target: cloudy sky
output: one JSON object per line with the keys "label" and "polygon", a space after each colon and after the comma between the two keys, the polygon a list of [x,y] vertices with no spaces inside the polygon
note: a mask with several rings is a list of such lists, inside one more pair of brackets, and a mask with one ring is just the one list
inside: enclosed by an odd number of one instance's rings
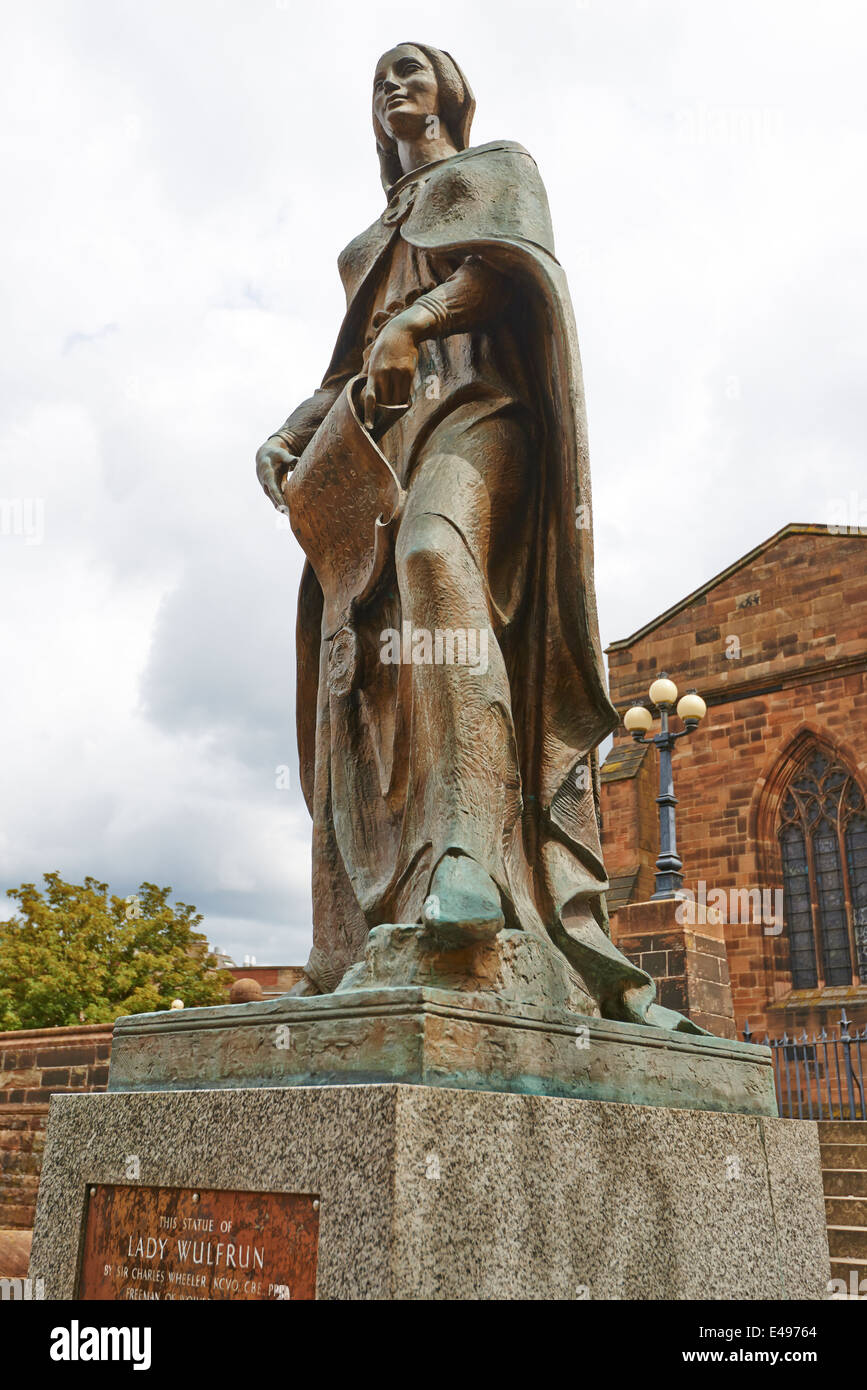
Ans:
{"label": "cloudy sky", "polygon": [[31,5],[3,4],[4,79],[0,483],[2,810],[0,814],[0,885],[5,888],[55,869],[74,881],[91,872],[124,895],[149,878],[205,912],[208,937],[241,961],[301,963],[309,946],[309,824],[296,781],[293,633],[300,552],[256,488],[254,450],[321,378],[343,309],[335,255],[383,206],[369,116],[369,85],[377,56],[396,42],[414,39],[451,50],[465,68],[479,101],[473,141],[516,138],[534,153],[549,191],[560,258],[570,277],[584,359],[592,444],[598,592],[604,641],[622,638],[790,520],[825,522],[835,501],[865,510],[865,12],[858,2],[777,0],[478,1],[420,6],[272,0],[83,0]]}

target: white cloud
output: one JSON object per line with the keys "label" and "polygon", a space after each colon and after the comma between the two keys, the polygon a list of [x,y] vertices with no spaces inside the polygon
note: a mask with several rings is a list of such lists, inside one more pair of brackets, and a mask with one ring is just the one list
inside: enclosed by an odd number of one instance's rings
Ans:
{"label": "white cloud", "polygon": [[206,912],[209,935],[236,956],[300,962],[309,938],[309,822],[297,789],[275,789],[275,765],[295,761],[292,633],[300,558],[290,534],[277,529],[252,474],[254,448],[321,377],[343,309],[335,255],[382,207],[368,111],[370,73],[380,50],[413,36],[450,49],[466,69],[479,100],[474,139],[517,138],[536,155],[550,191],[559,254],[571,278],[587,381],[593,464],[599,603],[605,641],[625,636],[790,519],[825,521],[830,500],[863,489],[864,221],[863,11],[854,4],[735,3],[714,9],[671,1],[568,4],[443,3],[419,15],[395,4],[162,3],[139,6],[103,2],[19,8],[7,17],[0,152],[6,208],[0,403],[0,497],[43,502],[44,541],[0,536],[7,600],[2,616],[4,783],[0,868],[6,886],[57,868],[73,879],[91,872],[130,892],[142,877],[166,883]]}

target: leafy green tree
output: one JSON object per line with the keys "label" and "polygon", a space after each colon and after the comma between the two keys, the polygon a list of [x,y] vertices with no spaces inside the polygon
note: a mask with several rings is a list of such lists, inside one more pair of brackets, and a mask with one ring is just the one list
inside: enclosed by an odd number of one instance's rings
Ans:
{"label": "leafy green tree", "polygon": [[0,1031],[114,1021],[117,1016],[166,1009],[178,998],[187,1007],[225,1003],[232,976],[216,968],[216,958],[209,954],[206,937],[196,930],[203,917],[184,903],[168,904],[172,890],[143,882],[137,893],[125,899],[110,894],[107,885],[87,876],[83,885],[66,884],[57,872],[44,874],[44,891],[28,882],[6,893],[19,904],[15,917],[0,923]]}

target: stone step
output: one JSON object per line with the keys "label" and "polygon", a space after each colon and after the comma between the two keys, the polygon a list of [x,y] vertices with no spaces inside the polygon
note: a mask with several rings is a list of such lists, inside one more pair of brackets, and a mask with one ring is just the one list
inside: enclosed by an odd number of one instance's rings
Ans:
{"label": "stone step", "polygon": [[861,1227],[852,1227],[834,1226],[828,1225],[829,1250],[831,1257],[835,1259],[855,1260],[867,1262],[867,1228]]}
{"label": "stone step", "polygon": [[820,1144],[843,1143],[857,1143],[867,1145],[867,1120],[848,1121],[838,1120],[836,1121],[818,1121],[818,1127]]}
{"label": "stone step", "polygon": [[831,1169],[822,1167],[823,1186],[826,1197],[841,1197],[846,1198],[867,1197],[867,1171],[852,1169]]}
{"label": "stone step", "polygon": [[847,1143],[820,1144],[821,1165],[823,1169],[841,1169],[845,1168],[867,1170],[867,1146],[861,1144]]}
{"label": "stone step", "polygon": [[857,1197],[833,1196],[825,1196],[826,1219],[828,1226],[861,1227],[867,1228],[867,1196]]}
{"label": "stone step", "polygon": [[867,1142],[835,1140],[831,1142],[820,1141],[820,1152],[823,1156],[827,1152],[833,1152],[839,1149],[845,1149],[861,1155],[861,1161],[858,1166],[867,1168]]}

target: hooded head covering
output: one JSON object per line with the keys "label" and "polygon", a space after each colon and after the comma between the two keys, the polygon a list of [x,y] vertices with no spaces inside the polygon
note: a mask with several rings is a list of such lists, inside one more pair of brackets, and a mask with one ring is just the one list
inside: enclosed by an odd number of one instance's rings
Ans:
{"label": "hooded head covering", "polygon": [[[460,67],[448,53],[426,45],[415,43],[402,43],[395,47],[412,47],[424,54],[433,68],[437,81],[439,100],[439,115],[457,149],[462,150],[468,147],[471,125],[476,103],[471,89]],[[383,187],[387,191],[403,174],[395,143],[373,113],[373,123]]]}

